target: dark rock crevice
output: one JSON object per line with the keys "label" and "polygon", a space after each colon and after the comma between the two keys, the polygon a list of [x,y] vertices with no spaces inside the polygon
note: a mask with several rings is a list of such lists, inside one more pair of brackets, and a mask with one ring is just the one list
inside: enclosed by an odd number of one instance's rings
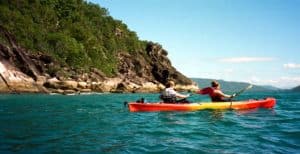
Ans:
{"label": "dark rock crevice", "polygon": [[34,79],[34,80],[38,80],[37,79],[40,74],[35,66],[31,60],[32,59],[29,59],[27,52],[24,48],[19,47],[16,42],[16,40],[13,35],[12,35],[5,30],[1,25],[0,27],[0,33],[5,36],[10,45],[10,47],[6,47],[2,45],[1,49],[5,48],[4,49],[1,54],[3,57],[1,58],[5,58],[10,61],[11,65],[12,64],[18,68],[24,73],[28,75]]}

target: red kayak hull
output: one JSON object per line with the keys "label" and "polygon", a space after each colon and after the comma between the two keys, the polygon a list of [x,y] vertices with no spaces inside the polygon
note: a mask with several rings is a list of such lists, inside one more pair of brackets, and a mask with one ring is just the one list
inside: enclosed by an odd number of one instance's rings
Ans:
{"label": "red kayak hull", "polygon": [[213,109],[217,110],[219,109],[223,110],[224,109],[228,109],[241,110],[259,108],[272,108],[274,107],[276,103],[276,99],[274,98],[265,98],[267,99],[251,100],[228,102],[204,102],[185,104],[179,104],[163,103],[159,102],[149,103],[142,103],[132,102],[128,103],[129,109],[132,112],[142,112],[161,111],[192,111],[196,110]]}

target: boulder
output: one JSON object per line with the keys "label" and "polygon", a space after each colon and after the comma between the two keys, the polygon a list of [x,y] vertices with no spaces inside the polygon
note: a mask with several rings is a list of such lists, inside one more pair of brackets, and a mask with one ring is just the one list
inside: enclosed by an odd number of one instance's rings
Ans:
{"label": "boulder", "polygon": [[44,84],[45,87],[50,88],[56,89],[60,89],[61,85],[60,87],[60,83],[61,81],[54,77],[55,78],[48,79]]}
{"label": "boulder", "polygon": [[159,85],[152,82],[146,82],[144,83],[143,83],[141,87],[136,91],[138,92],[159,92],[160,90]]}
{"label": "boulder", "polygon": [[68,89],[72,90],[77,88],[78,84],[78,82],[77,81],[67,80],[68,81],[63,81],[59,84],[61,84],[61,89]]}
{"label": "boulder", "polygon": [[47,78],[44,76],[38,76],[37,79],[36,84],[40,86],[42,86],[47,82]]}
{"label": "boulder", "polygon": [[118,85],[122,80],[123,79],[117,78],[111,78],[109,79],[108,79],[103,82],[102,81],[101,87],[102,91],[107,92],[115,91],[116,90]]}
{"label": "boulder", "polygon": [[134,93],[138,91],[139,88],[140,90],[141,86],[141,85],[136,84],[132,82],[128,82],[128,81],[126,82],[120,82],[117,86],[115,91],[114,92],[122,93],[123,92],[130,92]]}
{"label": "boulder", "polygon": [[1,78],[0,83],[0,92],[7,92],[9,93],[14,92],[12,93],[19,92],[28,92],[32,93],[41,92],[33,79],[33,78],[21,72],[9,64],[4,61],[0,61],[0,74]]}
{"label": "boulder", "polygon": [[88,85],[87,82],[78,82],[78,88],[84,89],[87,88]]}

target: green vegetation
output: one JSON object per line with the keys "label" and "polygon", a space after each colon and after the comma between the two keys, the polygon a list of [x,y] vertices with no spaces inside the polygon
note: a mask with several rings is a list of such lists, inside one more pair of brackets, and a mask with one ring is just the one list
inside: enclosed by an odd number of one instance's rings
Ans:
{"label": "green vegetation", "polygon": [[[135,32],[129,30],[125,24],[118,20],[113,19],[105,8],[102,8],[98,5],[87,2],[84,0],[0,0],[0,25],[9,30],[16,38],[19,44],[33,52],[42,52],[52,56],[63,65],[75,68],[79,68],[87,70],[91,67],[97,68],[103,71],[107,76],[112,76],[116,73],[117,65],[117,54],[120,52],[126,52],[133,54],[145,50],[146,42],[139,40]],[[0,43],[7,44],[2,37]]]}

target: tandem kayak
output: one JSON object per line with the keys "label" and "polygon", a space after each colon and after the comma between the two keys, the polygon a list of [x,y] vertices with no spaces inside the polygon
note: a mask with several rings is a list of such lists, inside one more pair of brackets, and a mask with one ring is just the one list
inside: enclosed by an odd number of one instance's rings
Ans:
{"label": "tandem kayak", "polygon": [[270,108],[274,107],[276,103],[276,99],[274,98],[269,98],[271,97],[263,99],[256,100],[252,99],[243,101],[221,102],[204,102],[185,104],[179,104],[163,103],[159,102],[151,103],[144,103],[132,102],[128,103],[129,110],[132,112],[141,112],[162,111],[191,111],[209,109],[221,109],[219,110],[228,109],[241,110],[245,109],[262,108]]}

